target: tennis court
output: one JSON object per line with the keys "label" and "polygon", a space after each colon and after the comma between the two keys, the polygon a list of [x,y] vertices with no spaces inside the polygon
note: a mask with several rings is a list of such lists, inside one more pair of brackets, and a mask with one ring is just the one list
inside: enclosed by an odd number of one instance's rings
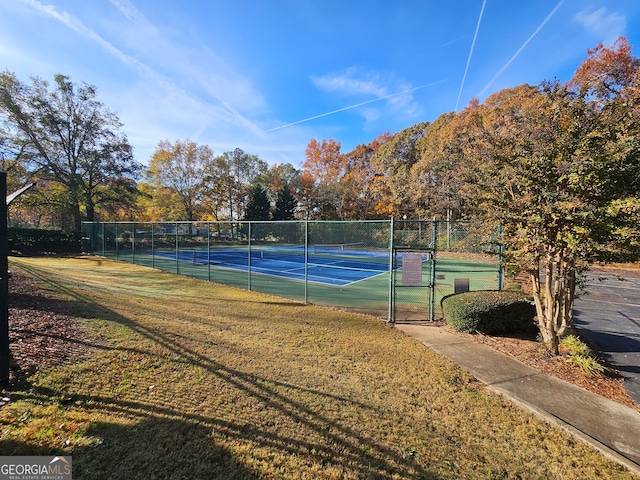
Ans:
{"label": "tennis court", "polygon": [[[370,220],[362,221],[337,221],[295,220],[266,222],[97,222],[84,224],[83,248],[85,252],[208,281],[258,291],[307,303],[327,305],[385,317],[391,321],[410,321],[430,318],[438,308],[440,298],[454,292],[456,282],[466,282],[471,290],[499,288],[500,273],[498,256],[484,254],[494,240],[479,234],[465,225],[427,220],[409,221]],[[411,282],[404,260],[406,254],[411,255]],[[415,262],[416,254],[423,254],[421,262]]]}
{"label": "tennis court", "polygon": [[306,250],[305,245],[295,246],[259,246],[251,248],[215,248],[202,250],[158,251],[154,252],[156,258],[175,260],[190,265],[219,268],[253,273],[340,287],[347,286],[389,272],[389,251],[375,251],[363,249],[357,244],[350,245],[316,245]]}

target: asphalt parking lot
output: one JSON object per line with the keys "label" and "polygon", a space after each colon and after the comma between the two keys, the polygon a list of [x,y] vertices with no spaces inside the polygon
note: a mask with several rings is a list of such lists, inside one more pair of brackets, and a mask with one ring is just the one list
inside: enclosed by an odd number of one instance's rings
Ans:
{"label": "asphalt parking lot", "polygon": [[604,356],[624,377],[624,386],[636,403],[640,404],[640,271],[618,270],[614,271],[594,270],[588,275],[586,291],[575,303],[574,314],[574,324],[584,338]]}

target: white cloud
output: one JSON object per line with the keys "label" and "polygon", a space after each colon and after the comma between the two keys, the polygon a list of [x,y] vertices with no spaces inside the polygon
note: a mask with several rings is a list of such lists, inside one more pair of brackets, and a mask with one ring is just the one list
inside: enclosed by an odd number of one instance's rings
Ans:
{"label": "white cloud", "polygon": [[[80,62],[84,55],[91,51],[92,66],[105,66],[104,70],[95,69],[89,81],[97,86],[100,98],[124,122],[123,130],[134,147],[136,160],[146,163],[160,140],[190,139],[211,146],[217,154],[239,147],[270,162],[289,162],[297,164],[311,134],[306,128],[293,128],[283,132],[266,134],[258,119],[269,110],[261,90],[256,88],[254,78],[239,70],[234,62],[216,53],[216,45],[203,40],[182,42],[175,30],[166,30],[176,26],[154,25],[128,0],[111,0],[109,11],[96,16],[86,9],[68,10],[41,0],[21,0],[16,4],[23,7],[24,11],[44,17],[48,29],[70,46],[69,54]],[[7,42],[0,42],[0,58],[12,58],[17,55],[25,61],[43,63],[36,71],[50,71],[52,59],[40,56],[38,50],[26,44],[24,52],[15,47],[6,54],[4,44],[22,44],[10,38]],[[74,56],[74,45],[81,47]],[[0,40],[5,32],[0,31]]]}
{"label": "white cloud", "polygon": [[379,74],[366,74],[362,76],[364,78],[357,78],[358,74],[356,68],[351,68],[342,72],[330,73],[320,77],[312,75],[310,78],[316,87],[324,91],[341,93],[349,95],[373,95],[378,97],[382,97],[388,94],[387,86],[379,85],[382,81]]}
{"label": "white cloud", "polygon": [[[131,98],[134,103],[146,103],[145,116],[155,124],[162,117],[173,119],[175,123],[194,124],[194,134],[206,128],[202,124],[219,126],[225,124],[241,129],[245,129],[259,136],[265,134],[261,128],[243,115],[228,102],[219,95],[220,90],[233,99],[242,98],[244,107],[247,97],[254,101],[253,105],[262,104],[261,96],[252,91],[246,79],[239,75],[228,75],[222,76],[202,67],[189,62],[189,59],[199,53],[178,48],[166,42],[162,42],[163,50],[152,52],[148,63],[126,53],[71,14],[57,10],[54,6],[41,4],[38,0],[22,0],[27,4],[41,12],[59,21],[78,34],[93,41],[122,63],[137,73],[139,80],[146,85],[144,89],[137,90]],[[146,22],[145,18],[127,0],[117,0],[113,3],[130,18]],[[163,62],[174,63],[174,72],[180,72],[180,77],[170,77],[151,66],[158,57]],[[200,85],[201,95],[196,94],[183,88],[180,82],[194,82]],[[214,54],[204,50],[199,57],[205,60],[213,60]],[[158,31],[150,27],[145,35],[151,30],[154,34]],[[156,115],[149,116],[149,110],[155,111]],[[217,68],[223,62],[215,62]],[[223,72],[229,74],[229,68]]]}
{"label": "white cloud", "polygon": [[[425,86],[414,87],[392,74],[386,78],[375,72],[362,73],[353,67],[340,72],[334,72],[321,76],[310,76],[311,80],[318,89],[330,93],[335,93],[345,97],[376,97],[365,102],[360,102],[338,110],[343,111],[381,100],[386,100],[385,104],[388,111],[395,112],[401,111],[405,114],[416,114],[419,109],[413,98],[412,92]],[[370,106],[365,109],[361,109],[361,113],[368,123],[382,116],[382,107],[374,108]]]}
{"label": "white cloud", "polygon": [[265,108],[265,102],[261,93],[254,88],[252,80],[234,67],[230,62],[216,54],[210,46],[191,41],[187,43],[179,43],[176,39],[175,31],[168,32],[154,25],[128,0],[109,0],[130,22],[130,26],[118,23],[112,24],[110,35],[116,42],[125,45],[121,48],[135,52],[136,57],[143,58],[148,67],[163,71],[170,70],[173,81],[191,90],[196,88],[204,98],[211,98],[222,105],[239,118],[248,128],[256,130],[256,126],[241,115],[240,111],[260,112]]}
{"label": "white cloud", "polygon": [[605,7],[595,10],[590,10],[586,9],[576,14],[575,19],[588,31],[593,34],[598,36],[601,41],[607,45],[613,44],[618,37],[624,34],[627,22],[625,16],[616,12],[609,13]]}
{"label": "white cloud", "polygon": [[[365,123],[370,124],[375,120],[383,117],[388,118],[389,112],[404,117],[416,117],[422,114],[420,107],[414,100],[411,92],[444,83],[444,79],[415,87],[411,87],[408,83],[396,81],[396,91],[392,93],[387,93],[390,89],[385,86],[379,85],[370,79],[366,80],[351,78],[350,74],[355,72],[355,69],[348,69],[345,74],[332,73],[321,77],[310,77],[318,88],[332,93],[337,92],[345,96],[352,96],[357,95],[370,97],[372,94],[375,98],[366,100],[289,123],[281,124],[265,131],[268,133],[284,129],[324,117],[350,110],[360,108],[359,113],[365,118]],[[370,105],[386,100],[387,109],[383,111],[384,107],[376,108]],[[379,80],[380,76],[374,75],[375,79]]]}
{"label": "white cloud", "polygon": [[367,125],[372,124],[376,121],[381,117],[381,113],[380,109],[370,108],[364,108],[363,111],[363,115],[365,119],[365,122]]}

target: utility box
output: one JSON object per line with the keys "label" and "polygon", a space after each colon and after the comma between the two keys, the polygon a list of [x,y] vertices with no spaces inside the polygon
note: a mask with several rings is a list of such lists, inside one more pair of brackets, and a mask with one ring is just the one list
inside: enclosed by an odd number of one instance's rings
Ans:
{"label": "utility box", "polygon": [[469,285],[470,281],[469,278],[457,278],[455,279],[454,280],[454,292],[455,294],[468,292],[469,290]]}

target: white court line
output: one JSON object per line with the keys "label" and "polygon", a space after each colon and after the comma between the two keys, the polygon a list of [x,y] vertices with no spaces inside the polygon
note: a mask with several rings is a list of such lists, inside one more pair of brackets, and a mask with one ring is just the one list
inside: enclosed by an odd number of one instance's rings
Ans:
{"label": "white court line", "polygon": [[[289,272],[294,275],[296,270],[304,270],[304,265],[289,269],[274,270],[255,266],[252,261],[251,272],[262,275],[283,278],[296,281],[304,281],[304,279],[286,276]],[[342,284],[337,284],[319,280],[313,280],[307,279],[308,282],[333,287],[345,287],[388,273],[387,271],[381,271],[374,275],[370,275],[365,278]],[[211,265],[211,267],[239,272],[248,273],[250,267],[246,264],[225,262]],[[314,263],[309,263],[308,267],[327,268],[334,268],[341,269],[336,263],[324,263],[320,264]],[[339,277],[335,277],[316,275],[310,275],[317,279],[324,279],[336,281],[347,281]],[[260,261],[269,261],[299,265],[301,263],[287,260],[267,259],[257,260]],[[166,255],[159,255],[156,251],[156,255],[172,261],[175,261],[175,256],[171,257],[169,253]],[[363,272],[370,272],[378,270],[362,269]],[[179,261],[189,263],[187,260],[178,259]],[[279,275],[273,272],[285,273],[285,275]],[[203,266],[207,266],[206,262]]]}

